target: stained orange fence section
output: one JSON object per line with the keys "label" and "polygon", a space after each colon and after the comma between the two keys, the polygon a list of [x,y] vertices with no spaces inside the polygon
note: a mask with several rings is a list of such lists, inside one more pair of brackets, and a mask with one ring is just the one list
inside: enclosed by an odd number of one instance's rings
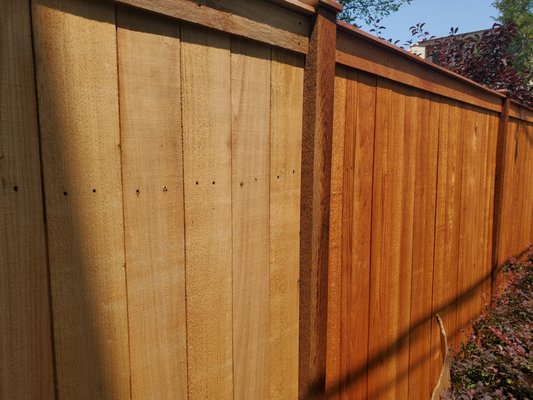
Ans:
{"label": "stained orange fence section", "polygon": [[521,108],[515,104],[511,104],[510,115],[504,137],[501,182],[501,203],[496,260],[499,265],[510,256],[519,256],[525,251],[525,245],[533,240],[533,184],[533,158],[531,154],[533,150],[533,110]]}
{"label": "stained orange fence section", "polygon": [[452,347],[459,347],[474,320],[490,302],[498,266],[509,256],[519,256],[533,239],[533,111],[505,97],[334,20],[341,7],[335,1],[263,0],[30,0],[0,0],[0,399],[98,399],[428,399],[442,366],[442,343],[434,315],[441,315]]}
{"label": "stained orange fence section", "polygon": [[332,224],[332,238],[342,244],[331,252],[330,268],[339,271],[340,290],[331,301],[339,303],[340,323],[338,353],[337,385],[343,398],[427,398],[435,384],[441,367],[439,333],[433,316],[438,313],[443,317],[450,342],[457,346],[464,330],[490,299],[491,213],[498,127],[498,117],[496,113],[464,104],[339,65],[336,86],[335,152],[344,155],[334,159],[342,165],[332,184],[339,195],[331,200],[343,205],[338,207],[332,206],[332,218],[338,225]]}

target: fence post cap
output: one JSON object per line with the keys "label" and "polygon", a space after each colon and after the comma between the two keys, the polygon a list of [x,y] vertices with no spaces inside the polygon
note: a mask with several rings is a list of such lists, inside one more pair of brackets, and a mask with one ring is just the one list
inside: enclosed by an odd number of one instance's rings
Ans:
{"label": "fence post cap", "polygon": [[510,90],[506,89],[500,89],[496,91],[498,92],[506,96],[506,97],[510,97],[511,93]]}
{"label": "fence post cap", "polygon": [[343,11],[344,6],[338,2],[334,0],[318,0],[318,6],[320,7],[324,7],[336,13],[339,13]]}

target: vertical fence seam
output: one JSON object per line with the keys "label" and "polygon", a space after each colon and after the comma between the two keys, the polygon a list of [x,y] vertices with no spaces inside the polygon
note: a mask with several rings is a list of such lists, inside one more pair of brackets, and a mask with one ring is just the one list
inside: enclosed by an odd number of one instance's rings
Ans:
{"label": "vertical fence seam", "polygon": [[54,315],[53,308],[52,281],[51,269],[49,251],[49,242],[48,225],[44,171],[42,135],[38,96],[38,87],[37,64],[35,44],[35,33],[34,28],[32,0],[28,0],[29,14],[29,23],[30,27],[34,85],[35,102],[37,123],[38,140],[40,175],[44,232],[45,246],[45,255],[48,280],[48,289],[50,334],[52,357],[52,368],[54,392],[55,399],[59,400],[59,393],[57,367],[57,359],[55,337]]}
{"label": "vertical fence seam", "polygon": [[187,400],[189,397],[189,360],[188,331],[189,330],[188,323],[187,285],[187,243],[186,238],[187,234],[186,223],[186,207],[185,203],[186,199],[185,178],[185,143],[184,136],[185,136],[183,120],[184,109],[183,96],[183,87],[184,87],[182,54],[183,44],[182,28],[183,24],[180,21],[179,26],[179,58],[180,70],[179,74],[180,86],[180,106],[181,116],[180,120],[181,130],[181,154],[182,184],[182,195],[183,199],[182,203],[183,213],[183,252],[184,260],[183,273],[184,285],[185,307],[184,320],[185,318],[185,337],[186,369],[185,367],[186,375]]}
{"label": "vertical fence seam", "polygon": [[127,258],[126,259],[127,248],[125,236],[126,234],[125,199],[125,195],[123,167],[123,159],[122,136],[123,135],[121,118],[120,85],[119,51],[118,26],[118,6],[115,2],[113,9],[114,9],[115,37],[116,67],[117,79],[117,101],[119,137],[120,161],[120,173],[121,187],[122,209],[123,239],[124,263],[124,275],[126,303],[127,334],[128,340],[128,359],[129,371],[128,375],[129,379],[129,398],[133,400],[132,372],[131,351],[130,315],[129,308],[130,306],[128,289]]}

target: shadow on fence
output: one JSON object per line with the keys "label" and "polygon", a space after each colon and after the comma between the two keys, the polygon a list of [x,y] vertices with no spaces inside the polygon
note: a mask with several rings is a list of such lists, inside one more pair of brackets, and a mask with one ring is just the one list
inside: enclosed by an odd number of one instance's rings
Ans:
{"label": "shadow on fence", "polygon": [[[447,310],[454,305],[459,309],[461,305],[467,303],[476,296],[479,292],[478,290],[491,280],[492,273],[489,273],[477,281],[466,290],[447,303],[441,305],[430,314],[423,317],[410,326],[410,328],[402,332],[395,341],[367,361],[366,365],[351,371],[342,377],[327,389],[325,398],[331,398],[346,389],[363,379],[367,379],[367,374],[385,360],[393,357],[400,352],[402,348],[409,346],[409,337],[410,333],[433,319],[435,314],[440,314]],[[409,373],[409,365],[405,371],[400,371],[396,376],[394,381],[383,382],[378,392],[368,393],[368,398],[375,398],[392,386],[396,380],[403,378]],[[455,332],[448,332],[449,336],[456,336],[460,331],[469,327],[471,321],[467,321],[460,326],[456,328]],[[410,368],[415,367],[425,362],[430,357],[429,353],[427,357],[420,358],[410,363]],[[308,397],[316,396],[318,393],[318,387],[311,387]]]}

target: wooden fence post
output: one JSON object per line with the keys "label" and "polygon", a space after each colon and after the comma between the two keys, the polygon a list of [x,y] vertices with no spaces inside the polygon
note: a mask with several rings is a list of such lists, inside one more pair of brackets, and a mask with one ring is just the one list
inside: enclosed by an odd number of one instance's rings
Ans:
{"label": "wooden fence post", "polygon": [[492,256],[491,292],[493,296],[502,280],[499,277],[499,260],[500,232],[502,213],[502,204],[504,192],[505,160],[506,150],[506,135],[508,131],[509,113],[511,100],[509,91],[504,90],[500,91],[507,96],[503,102],[498,131],[495,175],[494,194],[493,229]]}
{"label": "wooden fence post", "polygon": [[325,393],[326,340],[327,312],[329,217],[329,210],[334,93],[336,34],[336,14],[342,10],[342,5],[330,0],[320,0],[317,6],[317,11],[309,43],[309,51],[305,62],[303,120],[300,243],[300,320],[299,343],[299,399],[316,399],[323,398]]}

